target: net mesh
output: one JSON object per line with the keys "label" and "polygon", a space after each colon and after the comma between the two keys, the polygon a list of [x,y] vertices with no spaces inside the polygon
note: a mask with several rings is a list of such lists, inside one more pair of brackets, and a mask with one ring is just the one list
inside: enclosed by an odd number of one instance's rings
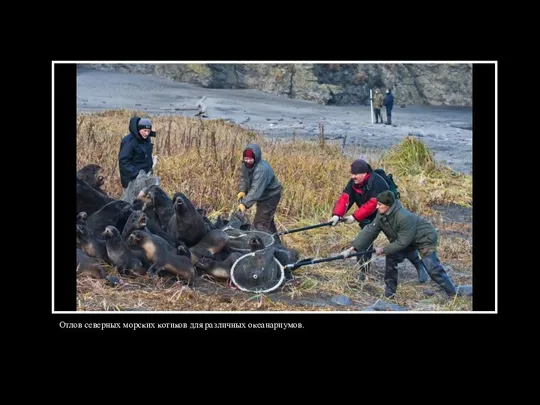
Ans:
{"label": "net mesh", "polygon": [[224,230],[229,237],[229,247],[234,251],[244,253],[248,253],[252,251],[252,243],[256,240],[261,248],[266,248],[274,244],[274,239],[272,235],[261,231],[251,230],[244,230],[232,228],[225,228]]}
{"label": "net mesh", "polygon": [[280,262],[274,257],[274,248],[270,247],[264,249],[249,253],[242,256],[236,261],[231,269],[231,280],[240,290],[258,293],[273,291],[280,286],[284,279],[284,272]]}

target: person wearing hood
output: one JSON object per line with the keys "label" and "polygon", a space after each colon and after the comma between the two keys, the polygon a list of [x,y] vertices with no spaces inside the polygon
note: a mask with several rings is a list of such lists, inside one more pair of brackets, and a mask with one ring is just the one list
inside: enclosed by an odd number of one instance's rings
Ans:
{"label": "person wearing hood", "polygon": [[152,131],[152,122],[147,118],[142,118],[135,116],[130,119],[129,126],[129,134],[122,139],[118,156],[121,183],[123,188],[127,188],[128,184],[137,177],[140,170],[144,170],[147,174],[152,171],[153,163],[153,146],[150,137],[156,137],[156,132]]}
{"label": "person wearing hood", "polygon": [[277,229],[274,220],[275,213],[282,194],[282,186],[269,163],[262,159],[262,152],[259,144],[248,144],[244,149],[242,155],[242,165],[239,186],[240,192],[236,195],[239,201],[238,210],[244,212],[257,203],[257,209],[253,222],[253,226],[257,229],[269,233],[276,233]]}
{"label": "person wearing hood", "polygon": [[394,99],[392,93],[390,89],[386,89],[386,94],[383,101],[383,106],[385,106],[386,110],[387,120],[386,124],[390,125],[392,124],[391,120],[391,116],[394,102]]}
{"label": "person wearing hood", "polygon": [[457,294],[456,288],[441,264],[437,255],[438,234],[435,228],[428,220],[405,209],[399,200],[395,199],[394,195],[391,191],[387,190],[380,193],[377,197],[377,213],[375,219],[367,226],[363,228],[354,240],[351,247],[341,253],[345,258],[356,251],[363,251],[374,242],[378,235],[382,231],[390,243],[383,247],[375,247],[375,255],[386,255],[385,286],[384,297],[393,298],[396,294],[398,282],[398,264],[411,256],[418,250],[430,278],[434,281],[451,297]]}

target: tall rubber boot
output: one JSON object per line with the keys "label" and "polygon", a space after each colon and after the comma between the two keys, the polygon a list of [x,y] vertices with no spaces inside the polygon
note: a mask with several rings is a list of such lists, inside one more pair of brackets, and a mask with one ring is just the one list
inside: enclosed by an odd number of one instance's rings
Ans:
{"label": "tall rubber boot", "polygon": [[417,250],[416,249],[413,253],[408,256],[409,261],[413,264],[417,271],[418,275],[418,282],[422,284],[426,282],[429,278],[429,276]]}
{"label": "tall rubber boot", "polygon": [[426,255],[423,259],[427,271],[431,278],[451,297],[455,296],[457,294],[457,290],[444,269],[441,264],[435,252],[433,252],[428,255]]}
{"label": "tall rubber boot", "polygon": [[392,124],[391,119],[391,115],[389,114],[387,114],[387,120],[386,124],[389,125],[391,125]]}
{"label": "tall rubber boot", "polygon": [[384,296],[387,298],[393,299],[395,295],[397,290],[398,278],[398,266],[397,268],[399,262],[397,260],[393,260],[391,256],[386,256],[385,275],[385,282],[386,288],[385,286]]}

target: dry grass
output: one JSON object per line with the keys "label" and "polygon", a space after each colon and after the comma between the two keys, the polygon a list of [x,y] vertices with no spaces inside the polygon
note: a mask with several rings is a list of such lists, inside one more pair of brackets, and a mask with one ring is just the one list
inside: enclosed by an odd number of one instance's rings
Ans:
{"label": "dry grass", "polygon": [[[158,163],[155,172],[161,179],[161,187],[170,195],[181,190],[199,207],[205,208],[212,219],[221,214],[226,216],[235,206],[242,148],[252,141],[261,145],[264,159],[271,164],[284,187],[283,196],[276,214],[278,230],[294,228],[328,221],[333,206],[349,178],[350,159],[343,156],[340,146],[318,141],[264,139],[263,135],[220,120],[202,120],[175,116],[151,117],[158,135],[153,141]],[[385,284],[381,276],[376,274],[363,283],[355,282],[357,270],[351,263],[337,261],[330,264],[306,266],[295,272],[300,285],[287,285],[280,294],[258,297],[228,289],[224,284],[207,282],[200,289],[177,286],[163,287],[144,277],[135,282],[129,279],[124,287],[104,287],[99,281],[83,280],[78,281],[78,310],[124,310],[128,308],[181,311],[192,310],[246,310],[329,310],[307,304],[301,308],[296,301],[307,298],[312,301],[318,296],[347,295],[358,305],[371,305],[382,293]],[[380,159],[369,159],[372,167],[382,167],[393,175],[400,190],[404,206],[420,215],[433,216],[433,205],[453,203],[467,207],[472,206],[472,180],[470,176],[457,174],[446,168],[437,166],[426,147],[415,138],[407,137],[398,147],[384,153]],[[115,110],[102,113],[80,114],[77,120],[77,168],[92,163],[102,165],[108,178],[104,188],[111,197],[120,198],[122,191],[119,178],[117,158],[121,138],[126,135],[129,118],[134,115],[147,116],[139,111]],[[298,249],[303,257],[325,257],[339,252],[348,246],[359,230],[357,226],[340,225],[286,235],[281,238],[287,246]],[[472,247],[461,238],[440,236],[440,252],[441,261],[472,275]],[[400,281],[397,302],[413,310],[422,299],[423,286]],[[457,298],[455,303],[434,299],[433,310],[471,310],[471,303],[469,298]],[[470,234],[470,229],[455,229],[456,224],[437,224],[438,229]],[[388,243],[382,234],[376,243],[383,245]],[[208,291],[208,285],[214,285],[216,290]]]}

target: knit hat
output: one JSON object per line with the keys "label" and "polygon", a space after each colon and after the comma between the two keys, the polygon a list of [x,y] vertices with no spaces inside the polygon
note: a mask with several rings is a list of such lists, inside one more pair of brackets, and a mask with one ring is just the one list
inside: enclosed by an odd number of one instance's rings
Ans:
{"label": "knit hat", "polygon": [[141,118],[138,123],[138,130],[145,129],[152,129],[152,125],[151,121],[147,118]]}
{"label": "knit hat", "polygon": [[250,149],[246,149],[244,152],[243,157],[249,157],[254,159],[255,157],[254,152]]}
{"label": "knit hat", "polygon": [[357,159],[351,163],[351,174],[358,174],[365,173],[369,172],[369,165],[365,160],[361,159]]}
{"label": "knit hat", "polygon": [[385,205],[390,207],[394,204],[395,200],[395,198],[393,192],[389,190],[386,190],[377,195],[377,200],[378,202]]}

